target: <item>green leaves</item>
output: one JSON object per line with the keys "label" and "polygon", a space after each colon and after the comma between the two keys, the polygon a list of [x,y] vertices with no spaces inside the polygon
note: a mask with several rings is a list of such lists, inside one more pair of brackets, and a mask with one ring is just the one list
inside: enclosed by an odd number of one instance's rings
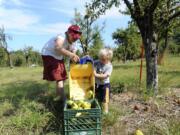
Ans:
{"label": "green leaves", "polygon": [[[100,43],[102,47],[103,42],[102,44],[102,39],[100,35],[101,32],[103,31],[104,27],[105,24],[102,25],[102,27],[100,27],[96,24],[95,23],[94,15],[92,14],[94,14],[93,9],[90,9],[87,4],[86,9],[86,14],[84,16],[79,12],[75,9],[75,15],[73,20],[72,21],[73,24],[76,24],[80,26],[81,28],[82,33],[83,33],[80,40],[81,46],[82,49],[84,54],[88,54],[86,53],[92,50],[90,50],[92,46],[95,47],[96,45],[99,46]],[[96,47],[98,48],[100,47]]]}
{"label": "green leaves", "polygon": [[138,33],[138,28],[134,25],[136,24],[130,23],[128,27],[129,28],[123,29],[125,30],[121,29],[117,29],[117,31],[113,33],[113,35],[112,36],[115,41],[115,42],[118,46],[118,47],[115,52],[115,56],[119,59],[121,58],[122,59],[125,61],[127,59],[135,59],[139,57],[140,55],[140,49],[141,39],[139,34]]}

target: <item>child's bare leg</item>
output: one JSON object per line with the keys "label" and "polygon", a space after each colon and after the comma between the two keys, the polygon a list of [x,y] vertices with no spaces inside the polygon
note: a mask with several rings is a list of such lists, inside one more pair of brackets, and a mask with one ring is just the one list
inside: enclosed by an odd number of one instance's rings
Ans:
{"label": "child's bare leg", "polygon": [[103,101],[102,105],[103,111],[106,115],[109,111],[109,103],[105,103]]}
{"label": "child's bare leg", "polygon": [[103,112],[106,113],[110,112],[109,111],[109,88],[107,86],[106,91],[105,98],[105,102],[102,103]]}

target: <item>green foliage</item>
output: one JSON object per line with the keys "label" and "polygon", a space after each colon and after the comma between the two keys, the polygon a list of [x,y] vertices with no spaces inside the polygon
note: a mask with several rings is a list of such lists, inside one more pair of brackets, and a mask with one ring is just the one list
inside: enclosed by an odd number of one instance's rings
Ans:
{"label": "green foliage", "polygon": [[114,83],[116,84],[112,83],[113,86],[111,88],[112,93],[116,94],[119,93],[125,92],[127,90],[126,85],[124,82],[120,82],[118,83]]}
{"label": "green foliage", "polygon": [[125,30],[121,29],[117,29],[117,31],[113,33],[113,35],[112,36],[115,41],[115,42],[118,46],[116,50],[115,51],[115,55],[119,61],[120,57],[124,62],[127,60],[133,59],[134,60],[138,58],[139,58],[140,54],[140,49],[141,39],[139,34],[138,33],[138,28],[132,23],[130,23],[128,27],[129,28],[123,29]]}
{"label": "green foliage", "polygon": [[30,63],[33,64],[42,65],[42,58],[40,53],[36,51],[32,51],[32,54],[30,56]]}
{"label": "green foliage", "polygon": [[37,103],[33,101],[23,100],[22,100],[20,104],[20,106],[21,108],[17,111],[15,116],[11,117],[11,124],[17,128],[22,129],[24,128],[29,130],[33,130],[33,128],[43,128],[51,118],[53,116],[50,112],[46,112],[46,111],[43,106],[43,105]]}
{"label": "green foliage", "polygon": [[[25,65],[29,66],[31,64],[42,65],[42,59],[41,54],[37,51],[33,50],[33,48],[32,47],[28,47],[23,50],[19,50],[10,52],[11,54],[11,58],[14,66],[25,66]],[[0,66],[7,66],[8,64],[7,59],[7,55],[3,48],[0,48]]]}
{"label": "green foliage", "polygon": [[165,50],[164,49],[167,49],[171,54],[175,55],[179,55],[180,53],[180,37],[179,39],[180,33],[180,29],[179,27],[175,27],[177,28],[174,28],[171,34],[170,36],[169,34],[168,40],[168,44],[167,48],[165,48],[165,42],[164,40],[160,40],[159,43],[159,49],[158,47],[159,53],[161,53]]}
{"label": "green foliage", "polygon": [[11,112],[12,112],[12,111],[14,108],[11,102],[7,100],[6,100],[1,103],[0,104],[0,109],[1,107],[0,112],[0,118],[4,116],[5,115],[6,115]]}
{"label": "green foliage", "polygon": [[174,42],[170,42],[169,45],[168,50],[169,48],[170,53],[174,54],[175,56],[176,54],[180,55],[180,45],[175,44]]}
{"label": "green foliage", "polygon": [[7,64],[7,57],[6,53],[3,48],[0,47],[0,66],[6,66]]}
{"label": "green foliage", "polygon": [[90,46],[92,50],[92,45],[94,48],[96,44],[98,46],[95,48],[99,48],[99,44],[102,44],[101,32],[104,28],[104,23],[103,26],[101,28],[96,24],[95,26],[94,22],[95,21],[90,18],[91,17],[90,13],[89,13],[86,8],[86,15],[83,16],[80,12],[77,11],[77,9],[75,9],[75,13],[74,18],[72,21],[73,24],[76,24],[80,26],[82,33],[82,35],[80,41],[81,47],[84,54],[87,54],[90,50]]}
{"label": "green foliage", "polygon": [[17,52],[16,50],[13,54],[12,52],[12,57],[13,65],[16,66],[21,66],[25,65],[25,59],[23,55],[24,55],[23,52],[24,51],[19,50]]}
{"label": "green foliage", "polygon": [[174,42],[178,45],[180,45],[180,27],[175,27],[177,28],[174,28],[173,34],[172,38],[173,37]]}
{"label": "green foliage", "polygon": [[151,127],[150,125],[148,131],[149,135],[158,135],[156,134],[161,135],[179,135],[180,133],[180,126],[179,128],[180,121],[179,123],[178,119],[172,118],[170,119],[165,121],[161,121],[164,123],[160,123],[164,125],[163,126],[161,125],[162,126],[155,124],[151,124]]}
{"label": "green foliage", "polygon": [[102,123],[104,127],[111,126],[112,126],[117,122],[118,118],[121,113],[119,110],[119,109],[112,107],[110,107],[109,112],[108,114],[104,114],[102,118]]}
{"label": "green foliage", "polygon": [[98,59],[98,53],[101,48],[103,48],[104,44],[100,33],[98,29],[98,27],[96,28],[97,32],[97,36],[95,36],[92,44],[89,49],[89,55],[95,59]]}

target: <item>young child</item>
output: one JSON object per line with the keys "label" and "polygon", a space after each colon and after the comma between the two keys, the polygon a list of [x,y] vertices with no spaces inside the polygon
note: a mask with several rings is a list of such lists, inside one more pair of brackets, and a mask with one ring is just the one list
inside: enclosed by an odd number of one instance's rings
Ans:
{"label": "young child", "polygon": [[109,109],[109,105],[110,89],[110,80],[109,78],[112,72],[113,68],[111,62],[111,60],[113,56],[113,51],[111,49],[105,48],[103,49],[101,49],[99,53],[99,60],[95,61],[94,64],[95,69],[94,73],[95,77],[95,91],[96,97],[100,103],[104,113],[108,113]]}

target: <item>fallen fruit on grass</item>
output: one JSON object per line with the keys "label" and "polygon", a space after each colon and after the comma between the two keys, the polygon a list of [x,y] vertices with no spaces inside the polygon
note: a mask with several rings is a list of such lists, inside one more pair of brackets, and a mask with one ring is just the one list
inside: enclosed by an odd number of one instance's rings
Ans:
{"label": "fallen fruit on grass", "polygon": [[144,135],[141,130],[138,129],[138,131],[137,129],[135,135]]}

